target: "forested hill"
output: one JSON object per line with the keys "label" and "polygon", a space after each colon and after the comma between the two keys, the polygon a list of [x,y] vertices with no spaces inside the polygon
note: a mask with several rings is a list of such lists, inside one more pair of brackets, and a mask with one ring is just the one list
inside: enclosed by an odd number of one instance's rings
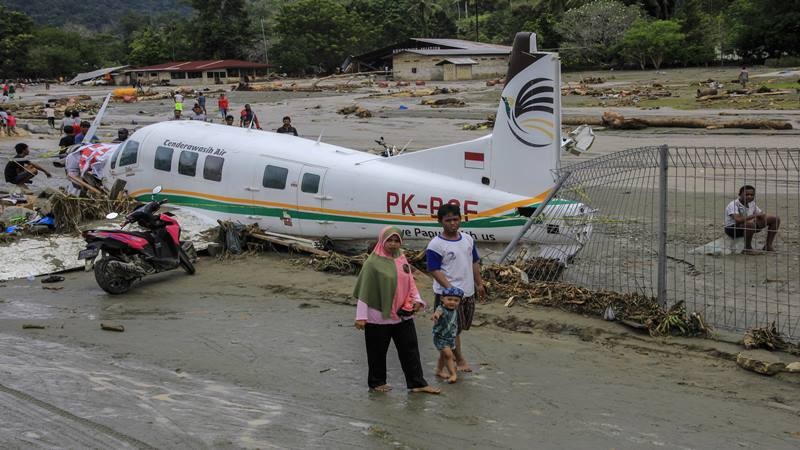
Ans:
{"label": "forested hill", "polygon": [[92,29],[106,29],[113,28],[120,17],[131,12],[147,15],[173,11],[181,15],[188,15],[192,9],[178,0],[0,0],[0,3],[14,10],[23,12],[32,18],[37,24],[59,26],[66,24],[79,24]]}

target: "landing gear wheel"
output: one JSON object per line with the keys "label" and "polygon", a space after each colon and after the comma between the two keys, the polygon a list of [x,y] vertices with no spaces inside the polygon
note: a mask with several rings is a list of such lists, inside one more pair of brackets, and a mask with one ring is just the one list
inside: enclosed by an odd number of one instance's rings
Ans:
{"label": "landing gear wheel", "polygon": [[107,258],[103,258],[94,265],[94,272],[97,283],[102,289],[110,294],[115,295],[121,294],[127,292],[131,287],[135,279],[128,279],[119,277],[112,274],[109,270],[107,266],[111,259]]}
{"label": "landing gear wheel", "polygon": [[181,266],[185,271],[188,275],[194,275],[196,271],[194,265],[193,265],[185,251],[181,248],[179,252],[179,261]]}

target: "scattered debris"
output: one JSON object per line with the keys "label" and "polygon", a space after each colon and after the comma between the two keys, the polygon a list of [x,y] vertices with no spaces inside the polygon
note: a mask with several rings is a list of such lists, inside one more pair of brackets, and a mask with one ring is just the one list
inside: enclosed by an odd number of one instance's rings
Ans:
{"label": "scattered debris", "polygon": [[[566,311],[603,317],[610,305],[613,309],[615,318],[620,321],[624,321],[638,328],[646,328],[651,335],[709,336],[712,331],[699,314],[693,313],[687,317],[684,302],[675,303],[669,310],[664,310],[654,298],[632,293],[621,293],[603,290],[593,290],[564,283],[543,281],[526,284],[520,275],[506,266],[495,266],[484,267],[486,285],[493,297],[505,299],[513,296],[517,304],[526,305],[530,304],[553,307]],[[544,274],[553,279],[558,276],[551,270],[529,269],[526,274],[540,275]],[[538,262],[532,266],[538,268],[552,263]]]}
{"label": "scattered debris", "polygon": [[461,107],[466,106],[466,102],[462,99],[452,98],[436,99],[424,99],[419,103],[422,105],[427,105],[435,108],[442,107]]}
{"label": "scattered debris", "polygon": [[[583,76],[580,81],[585,84],[601,84],[605,82],[604,78],[598,77],[587,77],[583,78]],[[654,87],[656,87],[656,84],[653,84]],[[659,88],[662,85],[658,85]]]}
{"label": "scattered debris", "polygon": [[[592,125],[602,125],[614,129],[641,129],[649,127],[707,128],[729,128],[752,129],[789,130],[793,128],[790,122],[778,120],[767,120],[763,119],[751,120],[745,119],[719,122],[702,118],[680,117],[660,117],[650,116],[638,118],[625,118],[621,113],[613,111],[605,111],[599,123],[595,120],[582,122]],[[570,125],[575,120],[565,121],[564,125]]]}
{"label": "scattered debris", "polygon": [[132,211],[137,203],[128,197],[123,196],[113,199],[91,192],[87,193],[87,197],[75,197],[60,191],[55,191],[49,199],[50,205],[50,211],[54,218],[57,231],[66,233],[78,231],[80,225],[86,221],[102,219],[110,212],[116,212],[123,215]]}
{"label": "scattered debris", "polygon": [[391,92],[373,94],[368,97],[372,98],[401,97],[419,97],[454,94],[459,92],[458,88],[436,87],[432,89],[426,89],[400,90]]}
{"label": "scattered debris", "polygon": [[736,361],[737,365],[747,370],[763,375],[772,376],[784,370],[786,366],[784,363],[778,362],[767,362],[744,356],[741,352],[737,356]]}
{"label": "scattered debris", "polygon": [[[78,95],[69,97],[49,100],[48,101],[55,111],[56,117],[63,116],[66,110],[77,111],[84,115],[85,120],[96,114],[100,107],[99,103],[91,101],[91,97],[87,95]],[[6,110],[13,113],[19,119],[41,119],[45,117],[44,108],[44,103],[37,102],[30,104],[26,104],[8,103],[3,105]]]}
{"label": "scattered debris", "polygon": [[337,111],[338,114],[346,115],[355,114],[357,117],[364,118],[372,117],[372,113],[368,110],[359,105],[355,104],[354,105],[350,105],[342,108]]}
{"label": "scattered debris", "polygon": [[331,253],[326,257],[317,259],[317,258],[311,260],[310,265],[317,271],[327,272],[345,275],[357,275],[367,258],[367,254],[363,254],[354,256],[347,256],[336,253]]}
{"label": "scattered debris", "polygon": [[665,97],[670,97],[673,95],[671,91],[664,88],[660,84],[619,90],[611,88],[596,88],[588,87],[583,84],[577,86],[571,85],[562,86],[561,91],[563,96],[572,95],[597,97],[603,99],[622,99],[631,98],[653,100]]}
{"label": "scattered debris", "polygon": [[120,332],[124,332],[125,330],[124,326],[120,324],[107,324],[101,323],[100,326],[102,330],[109,331]]}
{"label": "scattered debris", "polygon": [[63,281],[66,279],[62,276],[58,275],[51,275],[41,280],[41,283],[54,283]]}
{"label": "scattered debris", "polygon": [[462,129],[471,131],[478,130],[493,129],[495,123],[496,113],[492,113],[487,116],[487,120],[483,122],[480,122],[476,124],[467,124],[463,125]]}
{"label": "scattered debris", "polygon": [[775,325],[774,320],[770,325],[760,328],[754,328],[747,330],[743,338],[742,343],[746,349],[756,349],[763,348],[771,351],[780,350],[786,350],[790,345],[782,338]]}
{"label": "scattered debris", "polygon": [[700,88],[702,89],[697,89],[696,93],[696,97],[698,98],[710,96],[714,96],[718,95],[718,90],[714,88]]}

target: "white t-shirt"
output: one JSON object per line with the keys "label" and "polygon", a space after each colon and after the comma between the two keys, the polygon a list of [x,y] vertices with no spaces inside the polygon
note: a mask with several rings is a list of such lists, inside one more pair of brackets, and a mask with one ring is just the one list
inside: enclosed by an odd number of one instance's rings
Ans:
{"label": "white t-shirt", "polygon": [[742,215],[748,217],[762,213],[762,210],[756,205],[755,201],[750,202],[747,206],[743,205],[738,198],[728,204],[725,210],[725,217],[724,219],[725,227],[735,226],[736,223],[733,217],[734,214]]}
{"label": "white t-shirt", "polygon": [[175,103],[182,103],[183,101],[183,96],[180,94],[175,94],[174,99]]}
{"label": "white t-shirt", "polygon": [[[477,251],[475,250],[473,237],[460,231],[459,239],[451,241],[438,236],[432,239],[427,246],[426,251],[429,264],[429,270],[437,270],[436,266],[431,267],[431,260],[437,261],[433,264],[440,264],[439,268],[443,273],[452,286],[460,288],[466,297],[474,295],[475,291],[473,269],[473,264],[477,258]],[[441,294],[444,288],[434,280],[433,289],[436,294]]]}
{"label": "white t-shirt", "polygon": [[55,110],[52,108],[45,108],[44,111],[47,118],[54,118],[55,116]]}
{"label": "white t-shirt", "polygon": [[80,177],[80,158],[81,154],[80,151],[74,150],[66,156],[65,161],[65,169],[68,174],[73,176]]}

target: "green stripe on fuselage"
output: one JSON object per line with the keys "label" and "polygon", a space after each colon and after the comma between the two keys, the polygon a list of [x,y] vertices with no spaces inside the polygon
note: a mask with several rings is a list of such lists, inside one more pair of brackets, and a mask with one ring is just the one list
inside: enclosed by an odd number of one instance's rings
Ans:
{"label": "green stripe on fuselage", "polygon": [[[429,227],[440,227],[438,223],[434,217],[429,221],[408,221],[349,216],[274,207],[225,202],[183,195],[145,194],[137,197],[138,201],[146,202],[155,199],[168,198],[171,204],[231,214],[281,218],[286,211],[293,219],[355,223],[378,224],[388,224],[404,226]],[[513,227],[521,226],[526,222],[527,218],[514,212],[503,215],[463,221],[461,228],[490,228]],[[576,203],[574,201],[558,199],[550,201],[551,205]],[[528,205],[531,207],[538,207],[539,203]]]}

